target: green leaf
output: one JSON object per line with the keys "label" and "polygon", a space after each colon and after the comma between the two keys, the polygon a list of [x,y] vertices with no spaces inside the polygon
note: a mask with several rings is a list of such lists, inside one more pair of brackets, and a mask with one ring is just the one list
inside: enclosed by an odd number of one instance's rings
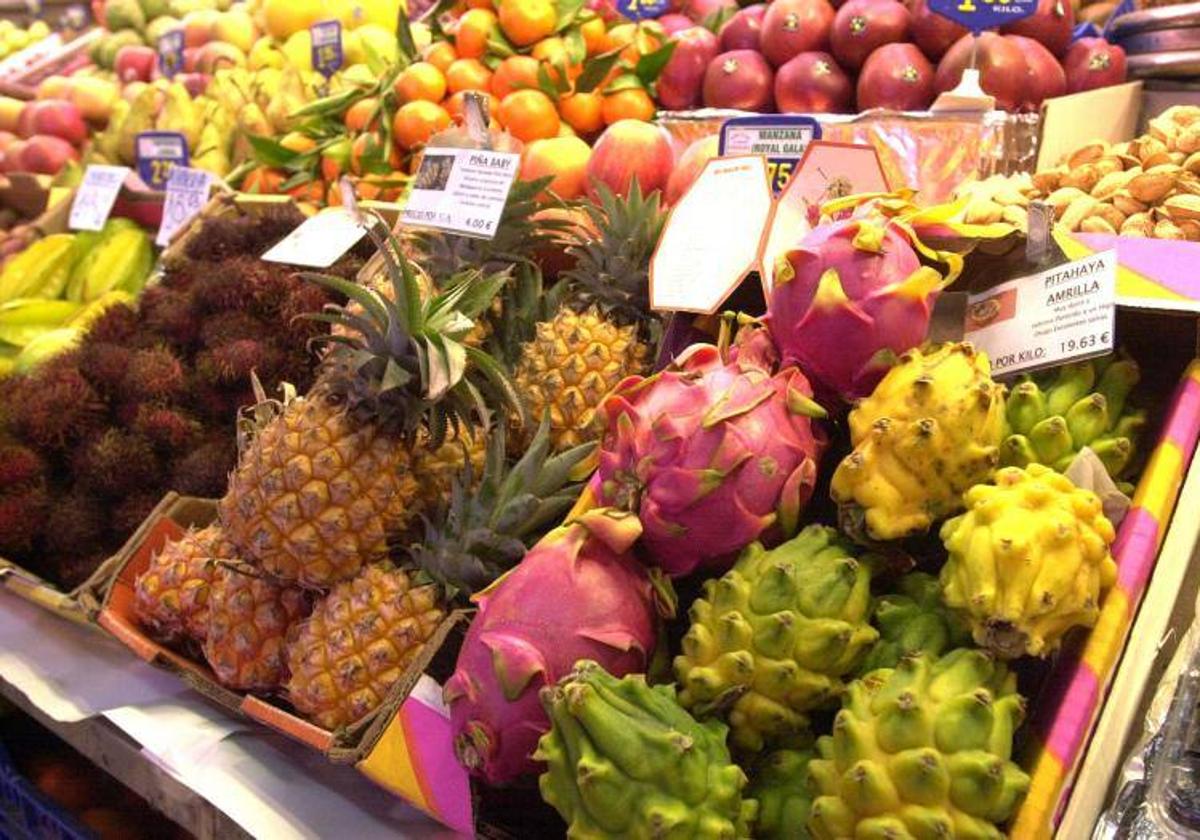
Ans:
{"label": "green leaf", "polygon": [[585,0],[556,0],[557,21],[555,28],[555,32],[561,32],[572,24],[576,19],[579,13],[583,8],[585,4]]}
{"label": "green leaf", "polygon": [[643,89],[645,86],[640,78],[632,73],[622,73],[613,80],[606,89],[605,93],[613,93],[624,90],[633,89]]}
{"label": "green leaf", "polygon": [[495,71],[504,60],[501,56],[489,53],[484,55],[481,61],[489,70]]}
{"label": "green leaf", "polygon": [[716,35],[724,24],[734,16],[739,9],[736,7],[722,6],[722,7],[702,20],[700,25],[708,29]]}
{"label": "green leaf", "polygon": [[312,172],[302,171],[296,173],[284,181],[280,185],[279,190],[283,192],[313,181],[315,177]]}
{"label": "green leaf", "polygon": [[559,95],[559,91],[555,81],[551,77],[544,62],[539,62],[537,72],[538,86],[541,91],[552,100],[557,100]]}
{"label": "green leaf", "polygon": [[246,134],[257,159],[263,164],[273,167],[282,167],[288,165],[298,156],[297,152],[285,148],[277,141],[272,138]]}
{"label": "green leaf", "polygon": [[670,41],[655,51],[640,57],[635,68],[635,74],[647,87],[656,80],[670,59],[677,46],[678,41]]}
{"label": "green leaf", "polygon": [[364,95],[364,91],[356,87],[352,87],[329,96],[312,101],[290,113],[289,118],[298,119],[310,116],[327,116],[341,113],[355,101]]}
{"label": "green leaf", "polygon": [[564,36],[564,42],[567,56],[571,64],[580,64],[584,62],[587,57],[587,53],[586,42],[579,27],[576,27],[569,30]]}
{"label": "green leaf", "polygon": [[524,404],[510,379],[494,358],[479,349],[468,346],[464,348],[468,359],[485,377],[499,393],[519,419],[522,426],[526,419],[526,412]]}
{"label": "green leaf", "polygon": [[487,48],[488,52],[506,57],[509,57],[517,54],[517,50],[508,40],[498,26],[494,26],[489,35]]}
{"label": "green leaf", "polygon": [[411,29],[410,21],[403,3],[398,7],[397,20],[397,43],[399,54],[410,64],[418,60],[419,54]]}
{"label": "green leaf", "polygon": [[592,92],[603,80],[620,59],[621,53],[624,47],[618,47],[610,51],[600,54],[585,62],[583,69],[575,84],[576,92]]}

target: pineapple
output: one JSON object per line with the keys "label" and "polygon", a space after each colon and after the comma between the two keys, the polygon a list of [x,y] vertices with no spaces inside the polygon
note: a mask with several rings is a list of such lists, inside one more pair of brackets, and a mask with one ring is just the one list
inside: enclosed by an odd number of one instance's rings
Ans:
{"label": "pineapple", "polygon": [[414,271],[398,249],[383,241],[380,248],[393,288],[390,296],[332,277],[310,277],[362,306],[362,316],[334,306],[320,317],[351,332],[333,337],[314,386],[307,396],[291,400],[245,446],[219,509],[226,531],[246,559],[273,576],[308,587],[325,588],[354,576],[363,565],[387,559],[389,536],[400,532],[423,508],[422,485],[414,469],[423,449],[439,449],[451,433],[488,414],[487,396],[520,410],[520,401],[500,366],[484,352],[461,343],[473,326],[472,318],[491,304],[506,276],[496,273],[423,297]]}
{"label": "pineapple", "polygon": [[622,200],[600,184],[598,202],[584,206],[595,235],[581,226],[567,250],[576,263],[559,281],[566,285],[564,305],[549,319],[536,324],[534,337],[523,348],[513,376],[532,416],[550,416],[553,447],[559,451],[595,438],[594,413],[604,396],[628,375],[645,373],[651,362],[651,344],[657,341],[657,322],[649,311],[648,276],[649,262],[665,222],[657,193],[645,198],[635,182],[628,198]]}
{"label": "pineapple", "polygon": [[277,583],[267,578],[244,573],[227,565],[216,565],[209,598],[209,620],[204,647],[205,657],[220,683],[231,689],[266,692],[278,688],[286,675],[284,645],[289,629],[309,612],[309,603],[303,589]]}
{"label": "pineapple", "polygon": [[207,634],[209,596],[215,568],[214,560],[234,560],[233,546],[225,537],[219,525],[214,524],[202,529],[189,529],[180,539],[168,542],[153,556],[147,569],[135,579],[134,614],[153,636],[166,643],[193,640],[202,644]]}
{"label": "pineapple", "polygon": [[285,689],[296,709],[321,726],[330,730],[351,724],[378,707],[447,615],[439,585],[418,583],[416,575],[383,563],[365,567],[356,577],[338,584],[317,603],[311,616],[296,627],[285,649],[290,676]]}

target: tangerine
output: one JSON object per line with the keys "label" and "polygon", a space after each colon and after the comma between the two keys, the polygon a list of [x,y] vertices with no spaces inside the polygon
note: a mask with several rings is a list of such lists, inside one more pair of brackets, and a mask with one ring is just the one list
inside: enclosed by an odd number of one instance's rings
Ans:
{"label": "tangerine", "polygon": [[499,24],[506,37],[513,43],[519,46],[527,46],[537,43],[553,34],[557,21],[555,7],[551,0],[502,0],[499,10]]}
{"label": "tangerine", "polygon": [[349,133],[357,133],[367,130],[375,130],[378,126],[379,115],[377,111],[380,101],[374,97],[365,97],[352,104],[344,114],[344,124]]}
{"label": "tangerine", "polygon": [[493,74],[491,80],[491,91],[496,97],[503,99],[516,90],[538,88],[538,73],[539,61],[534,57],[522,55],[516,55],[504,59]]}
{"label": "tangerine", "polygon": [[423,52],[423,60],[433,65],[445,74],[449,67],[458,57],[455,48],[452,44],[446,41],[439,41],[430,44]]}
{"label": "tangerine", "polygon": [[468,90],[489,92],[492,73],[482,62],[477,59],[464,58],[455,60],[448,69],[445,76],[448,90],[453,94]]}
{"label": "tangerine", "polygon": [[585,44],[588,56],[592,56],[605,51],[608,44],[607,31],[604,20],[600,16],[595,16],[582,23],[579,28]]}
{"label": "tangerine", "polygon": [[654,117],[656,110],[655,104],[647,92],[642,88],[634,87],[607,94],[603,98],[603,116],[605,124],[610,125],[622,119],[631,119],[649,122]]}
{"label": "tangerine", "polygon": [[322,202],[326,195],[326,190],[324,182],[319,179],[314,179],[298,185],[286,191],[287,193],[299,201]]}
{"label": "tangerine", "polygon": [[524,142],[553,137],[558,134],[561,121],[554,104],[546,94],[539,90],[519,90],[510,94],[501,101],[498,117],[503,126],[515,137]]}
{"label": "tangerine", "polygon": [[279,189],[287,175],[281,170],[260,166],[247,173],[242,183],[242,192],[262,194],[279,194]]}
{"label": "tangerine", "polygon": [[[523,156],[519,176],[522,180],[531,181],[552,175],[553,179],[546,189],[562,199],[569,200],[583,196],[587,183],[587,164],[591,154],[591,147],[578,137],[565,136],[536,140],[527,146]],[[538,199],[545,200],[550,197],[543,192]]]}
{"label": "tangerine", "polygon": [[549,75],[552,80],[558,82],[562,68],[566,68],[568,79],[573,82],[582,71],[582,65],[572,64],[565,41],[560,37],[546,38],[537,44],[531,52],[532,56],[545,64]]}
{"label": "tangerine", "polygon": [[465,0],[465,4],[468,9],[473,8],[479,8],[487,10],[495,10],[495,6],[492,0]]}
{"label": "tangerine", "polygon": [[582,92],[570,95],[561,100],[559,104],[559,111],[563,121],[580,134],[589,135],[599,132],[606,125],[603,114],[603,97],[599,94],[592,92]]}
{"label": "tangerine", "polygon": [[410,150],[427,142],[433,134],[448,127],[451,122],[450,116],[444,108],[437,104],[422,100],[415,100],[404,105],[397,111],[393,124],[393,132],[396,142],[401,148]]}
{"label": "tangerine", "polygon": [[292,131],[282,137],[279,141],[279,145],[284,148],[299,154],[310,151],[316,147],[316,141],[312,138],[298,131]]}
{"label": "tangerine", "polygon": [[351,149],[349,165],[351,174],[360,175],[364,174],[365,169],[363,158],[369,155],[374,158],[380,157],[383,143],[380,137],[373,133],[363,133],[354,139]]}
{"label": "tangerine", "polygon": [[468,10],[460,19],[455,34],[455,43],[459,58],[482,58],[487,49],[489,38],[497,22],[496,14],[488,9],[476,8]]}
{"label": "tangerine", "polygon": [[428,62],[418,61],[406,68],[397,78],[394,84],[394,90],[401,103],[423,100],[434,103],[440,102],[445,96],[447,87],[447,80],[440,69]]}

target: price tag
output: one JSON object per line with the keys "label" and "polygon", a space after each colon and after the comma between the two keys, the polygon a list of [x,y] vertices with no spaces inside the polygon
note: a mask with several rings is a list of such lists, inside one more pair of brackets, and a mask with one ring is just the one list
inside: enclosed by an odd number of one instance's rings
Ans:
{"label": "price tag", "polygon": [[164,190],[173,169],[178,166],[187,166],[189,161],[188,147],[186,139],[182,134],[175,132],[148,131],[137,134],[135,146],[137,161],[137,170],[142,180],[153,189]]}
{"label": "price tag", "polygon": [[[977,35],[984,30],[1015,22],[1033,14],[1038,9],[1038,0],[929,0],[929,8],[936,13],[969,29]],[[1055,0],[1060,3],[1067,0]]]}
{"label": "price tag", "polygon": [[773,191],[776,195],[783,190],[810,143],[821,137],[821,128],[816,120],[807,116],[782,114],[738,117],[727,120],[722,124],[719,143],[719,153],[723,156],[761,154],[766,156]]}
{"label": "price tag", "polygon": [[172,167],[167,183],[162,222],[156,237],[156,244],[164,248],[179,230],[185,227],[203,208],[208,200],[212,174],[206,171],[180,165]]}
{"label": "price tag", "polygon": [[86,170],[71,207],[68,223],[69,229],[100,231],[106,222],[125,179],[131,171],[129,167],[105,165],[89,165]]}
{"label": "price tag", "polygon": [[987,352],[991,360],[993,376],[999,376],[1110,352],[1115,342],[1115,296],[1117,267],[1116,252],[1109,250],[1060,265],[1045,271],[1003,283],[979,294],[969,296],[963,338]]}
{"label": "price tag", "polygon": [[312,47],[312,62],[314,69],[328,77],[333,75],[343,64],[343,52],[341,23],[337,20],[329,20],[315,23],[310,28]]}
{"label": "price tag", "polygon": [[184,32],[181,28],[167,32],[159,37],[157,44],[159,68],[162,75],[171,78],[183,68]]}
{"label": "price tag", "polygon": [[714,314],[749,272],[759,267],[762,243],[773,205],[766,157],[754,156],[711,159],[672,211],[650,265],[650,306],[656,310]]}
{"label": "price tag", "polygon": [[519,165],[520,156],[515,153],[462,148],[426,148],[401,217],[404,223],[489,239],[493,238]]}
{"label": "price tag", "polygon": [[322,268],[327,268],[335,262],[360,240],[367,232],[366,224],[344,208],[337,207],[328,209],[307,219],[282,240],[265,253],[261,258],[266,261]]}
{"label": "price tag", "polygon": [[635,21],[659,18],[670,9],[670,0],[617,0],[616,6],[619,13],[626,18]]}

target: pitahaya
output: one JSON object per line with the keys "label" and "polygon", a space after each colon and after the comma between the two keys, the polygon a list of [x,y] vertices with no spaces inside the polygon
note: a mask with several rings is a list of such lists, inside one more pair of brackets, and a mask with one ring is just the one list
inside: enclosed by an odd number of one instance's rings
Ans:
{"label": "pitahaya", "polygon": [[944,281],[935,269],[923,267],[907,235],[897,225],[866,218],[852,218],[813,229],[798,246],[780,257],[764,320],[785,362],[797,364],[815,382],[820,398],[837,398],[849,403],[871,392],[895,356],[921,343],[926,337],[932,308]]}
{"label": "pitahaya", "polygon": [[771,373],[776,353],[762,330],[743,330],[739,340],[748,335],[725,362],[718,347],[693,344],[668,368],[648,378],[630,376],[607,397],[597,413],[605,427],[597,476],[599,497],[606,503],[636,512],[641,520],[646,559],[673,577],[685,576],[702,567],[716,575],[728,570],[741,550],[756,540],[772,545],[793,535],[816,480],[817,464],[827,442],[823,430],[814,421],[826,413],[813,399],[809,382],[796,366]]}
{"label": "pitahaya", "polygon": [[581,659],[595,660],[614,675],[646,672],[657,647],[660,617],[672,614],[675,607],[669,585],[652,577],[630,552],[642,529],[634,514],[607,509],[595,509],[544,536],[514,569],[475,597],[479,609],[460,650],[455,672],[445,685],[444,695],[450,709],[457,757],[470,771],[492,784],[503,784],[540,769],[532,757],[540,736],[550,728],[538,695],[542,688],[556,684]]}

